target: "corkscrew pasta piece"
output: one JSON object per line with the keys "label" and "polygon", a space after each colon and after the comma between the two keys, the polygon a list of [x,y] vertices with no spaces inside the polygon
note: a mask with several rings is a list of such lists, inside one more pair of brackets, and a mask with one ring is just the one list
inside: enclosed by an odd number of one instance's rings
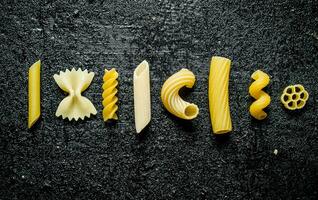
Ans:
{"label": "corkscrew pasta piece", "polygon": [[195,82],[195,78],[194,74],[190,71],[186,69],[181,69],[180,71],[174,74],[167,79],[163,85],[161,91],[161,99],[165,107],[169,112],[178,117],[184,119],[189,120],[193,119],[198,116],[199,111],[198,106],[192,103],[187,102],[182,99],[179,95],[179,90],[184,87],[191,88],[192,88]]}
{"label": "corkscrew pasta piece", "polygon": [[114,68],[110,69],[112,70],[105,70],[105,75],[103,76],[103,80],[104,82],[102,86],[103,90],[102,96],[103,98],[102,105],[103,103],[103,120],[106,121],[110,119],[112,119],[117,120],[118,118],[116,111],[118,110],[118,106],[117,105],[118,99],[116,95],[118,91],[116,88],[118,84],[117,77],[118,79],[118,74]]}
{"label": "corkscrew pasta piece", "polygon": [[228,91],[229,79],[231,60],[226,58],[217,56],[213,56],[211,60],[209,78],[209,101],[210,115],[213,131],[216,134],[223,134],[232,131],[232,125],[230,113],[229,102],[229,93]]}
{"label": "corkscrew pasta piece", "polygon": [[149,65],[147,61],[142,61],[144,62],[140,63],[134,71],[133,77],[134,97],[135,122],[136,132],[139,133],[145,128],[150,121],[151,119],[151,109],[150,88],[150,84]]}
{"label": "corkscrew pasta piece", "polygon": [[89,86],[94,76],[93,72],[88,73],[87,69],[83,71],[81,69],[75,70],[74,68],[70,72],[68,69],[64,72],[60,72],[60,74],[54,74],[54,78],[59,87],[63,90],[69,94],[68,96],[61,101],[57,109],[56,114],[57,117],[62,116],[63,119],[67,118],[71,121],[73,119],[78,120],[79,118],[84,119],[86,115],[86,117],[90,117],[91,114],[95,115],[97,112],[94,106],[89,99],[81,95],[82,92],[86,90]]}
{"label": "corkscrew pasta piece", "polygon": [[41,62],[40,60],[35,63],[29,68],[28,81],[28,128],[31,128],[34,124],[39,118],[41,113],[40,102],[40,76],[41,66]]}
{"label": "corkscrew pasta piece", "polygon": [[292,85],[288,86],[284,89],[283,93],[281,96],[281,102],[283,103],[284,107],[290,110],[300,109],[304,107],[309,97],[309,94],[301,84],[295,84],[297,85]]}
{"label": "corkscrew pasta piece", "polygon": [[255,99],[257,100],[253,102],[250,107],[250,114],[255,118],[259,120],[263,120],[267,117],[267,113],[262,110],[267,107],[270,103],[271,99],[269,95],[263,91],[261,90],[264,88],[269,84],[270,80],[269,76],[261,70],[257,70],[251,76],[255,81],[250,85],[249,90],[250,95]]}

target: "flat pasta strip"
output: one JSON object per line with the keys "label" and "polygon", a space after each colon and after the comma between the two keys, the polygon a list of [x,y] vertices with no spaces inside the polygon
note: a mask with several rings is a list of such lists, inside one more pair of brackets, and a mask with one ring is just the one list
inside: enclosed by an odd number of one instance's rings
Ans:
{"label": "flat pasta strip", "polygon": [[297,84],[295,85],[290,85],[285,88],[282,95],[281,96],[281,101],[286,109],[292,110],[301,109],[304,107],[309,97],[309,94],[301,84]]}
{"label": "flat pasta strip", "polygon": [[249,91],[250,95],[257,100],[253,102],[250,107],[250,113],[255,119],[262,120],[266,118],[267,117],[267,113],[262,110],[267,107],[270,104],[271,100],[270,96],[265,92],[262,89],[266,87],[269,84],[270,80],[269,76],[261,70],[257,70],[252,74],[251,78],[255,80],[249,87]]}
{"label": "flat pasta strip", "polygon": [[162,87],[161,92],[161,99],[165,107],[169,112],[178,117],[183,119],[190,120],[196,118],[199,112],[199,110],[198,106],[192,103],[187,102],[182,99],[179,94],[179,90],[184,87],[191,88],[192,88],[195,82],[195,78],[194,74],[190,71],[186,69],[181,69],[180,71],[174,74],[166,80]]}
{"label": "flat pasta strip", "polygon": [[41,113],[40,100],[40,76],[41,66],[41,62],[40,60],[35,63],[29,68],[28,81],[28,128],[31,128],[34,124],[39,118]]}
{"label": "flat pasta strip", "polygon": [[57,117],[62,116],[63,119],[67,118],[70,120],[74,119],[77,121],[79,118],[84,120],[85,116],[89,118],[91,114],[95,115],[97,112],[94,106],[89,99],[88,99],[80,94],[86,90],[89,86],[94,76],[93,72],[88,73],[87,70],[82,71],[81,69],[76,70],[73,68],[70,72],[68,69],[64,72],[60,72],[60,74],[54,74],[54,78],[59,87],[66,92],[70,94],[61,101],[57,109],[56,114]]}
{"label": "flat pasta strip", "polygon": [[151,119],[151,107],[150,88],[150,84],[149,65],[147,61],[142,61],[144,62],[140,63],[134,71],[133,79],[134,95],[134,104],[135,118],[135,122],[136,132],[139,133],[145,128],[150,121]]}
{"label": "flat pasta strip", "polygon": [[118,109],[117,103],[118,101],[117,95],[116,97],[118,91],[116,87],[117,87],[118,83],[117,78],[118,78],[118,74],[114,68],[110,69],[112,70],[105,70],[105,75],[104,73],[103,80],[104,82],[102,86],[103,90],[102,96],[103,98],[102,105],[103,103],[103,111],[102,116],[103,114],[103,120],[106,121],[110,119],[117,120],[118,118],[116,112]]}
{"label": "flat pasta strip", "polygon": [[217,56],[213,56],[211,60],[209,78],[209,101],[210,115],[213,131],[216,134],[223,134],[232,131],[232,125],[230,113],[229,102],[229,94],[228,89],[231,60],[226,58]]}

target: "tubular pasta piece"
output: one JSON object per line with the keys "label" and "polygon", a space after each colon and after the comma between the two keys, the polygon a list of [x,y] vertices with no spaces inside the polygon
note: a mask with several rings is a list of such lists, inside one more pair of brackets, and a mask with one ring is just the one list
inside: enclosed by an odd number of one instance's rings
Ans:
{"label": "tubular pasta piece", "polygon": [[263,91],[261,90],[269,84],[270,80],[269,76],[265,73],[260,70],[256,70],[251,76],[255,81],[250,85],[249,90],[250,95],[255,99],[257,100],[253,102],[250,107],[250,114],[255,118],[259,120],[263,120],[267,117],[267,113],[262,110],[267,107],[270,103],[271,99],[269,95]]}
{"label": "tubular pasta piece", "polygon": [[40,102],[40,76],[41,66],[41,62],[40,60],[35,63],[29,68],[28,90],[28,96],[29,101],[28,106],[28,128],[31,128],[35,122],[39,119],[41,113]]}
{"label": "tubular pasta piece", "polygon": [[290,110],[294,110],[303,108],[305,105],[309,97],[309,94],[301,84],[295,84],[297,85],[292,85],[288,86],[284,89],[283,93],[281,96],[281,102],[283,103],[284,107]]}
{"label": "tubular pasta piece", "polygon": [[81,69],[75,70],[74,67],[70,72],[68,69],[64,72],[60,72],[60,74],[54,74],[54,78],[59,87],[66,92],[70,94],[61,101],[57,109],[56,114],[57,117],[62,116],[63,119],[67,118],[71,121],[73,119],[78,120],[79,118],[84,119],[85,116],[89,118],[91,114],[96,114],[97,112],[94,106],[89,99],[81,95],[81,92],[85,91],[89,86],[94,76],[93,72],[88,73],[87,70],[82,71]]}
{"label": "tubular pasta piece", "polygon": [[134,71],[133,79],[134,91],[134,104],[135,118],[135,122],[136,132],[139,133],[145,128],[150,121],[151,119],[151,109],[150,88],[149,66],[149,65],[147,61],[144,60],[142,63],[140,63]]}
{"label": "tubular pasta piece", "polygon": [[102,103],[104,107],[103,112],[103,120],[106,121],[110,119],[112,119],[117,120],[118,118],[116,111],[118,110],[118,106],[116,105],[118,101],[118,99],[116,95],[118,91],[116,88],[118,84],[117,77],[118,79],[118,74],[114,68],[110,69],[112,70],[105,70],[105,74],[103,77],[104,84],[102,85],[103,91],[102,95],[103,99]]}
{"label": "tubular pasta piece", "polygon": [[167,110],[174,115],[180,118],[188,120],[194,119],[198,115],[199,111],[198,106],[192,103],[189,103],[183,100],[179,95],[179,90],[184,87],[191,88],[192,88],[195,82],[195,78],[194,74],[190,71],[186,69],[181,69],[180,71],[174,74],[166,80],[162,87],[161,92],[161,98],[164,105]]}
{"label": "tubular pasta piece", "polygon": [[213,56],[211,60],[209,79],[209,99],[210,115],[213,131],[216,134],[223,134],[232,131],[232,125],[230,113],[229,102],[229,94],[228,89],[231,60],[226,58],[217,56]]}

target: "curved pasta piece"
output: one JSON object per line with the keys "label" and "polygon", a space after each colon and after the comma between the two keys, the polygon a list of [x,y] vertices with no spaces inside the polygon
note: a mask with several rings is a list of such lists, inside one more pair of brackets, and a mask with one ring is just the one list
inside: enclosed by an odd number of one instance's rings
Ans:
{"label": "curved pasta piece", "polygon": [[82,92],[87,89],[91,82],[94,76],[93,72],[88,73],[87,70],[82,71],[81,69],[75,70],[74,67],[70,72],[68,69],[64,72],[60,72],[60,75],[56,74],[53,76],[56,82],[60,88],[70,94],[61,101],[57,109],[56,114],[57,117],[62,116],[63,119],[67,118],[71,121],[73,118],[77,121],[80,117],[80,119],[84,119],[85,116],[89,118],[91,114],[96,114],[97,112],[94,106],[89,99],[81,95],[81,91]]}
{"label": "curved pasta piece", "polygon": [[134,104],[135,118],[135,122],[136,132],[139,133],[145,128],[150,121],[151,119],[151,109],[150,88],[149,66],[148,62],[144,60],[142,63],[140,63],[134,71],[133,79],[134,95]]}
{"label": "curved pasta piece", "polygon": [[229,104],[229,93],[228,91],[229,79],[231,60],[226,58],[217,56],[213,56],[211,60],[210,70],[209,77],[209,99],[210,115],[213,131],[216,134],[223,134],[232,131],[232,125]]}
{"label": "curved pasta piece", "polygon": [[270,80],[269,76],[265,73],[260,70],[256,70],[251,76],[255,81],[250,85],[249,90],[250,95],[255,99],[257,100],[253,102],[250,107],[250,114],[255,118],[259,120],[263,120],[267,117],[267,113],[262,110],[267,107],[270,103],[271,99],[269,95],[263,91],[261,90],[269,84]]}
{"label": "curved pasta piece", "polygon": [[41,113],[40,102],[40,77],[41,65],[41,61],[39,60],[30,67],[28,77],[29,75],[28,82],[28,100],[29,98],[28,105],[28,128],[31,128],[34,124],[39,118]]}
{"label": "curved pasta piece", "polygon": [[162,87],[161,92],[161,99],[165,107],[169,112],[178,117],[184,119],[189,120],[193,119],[198,116],[199,110],[199,109],[197,105],[184,101],[179,95],[179,90],[184,87],[191,88],[192,88],[195,82],[195,78],[194,74],[190,71],[188,70],[183,68],[178,72],[169,77],[165,82]]}
{"label": "curved pasta piece", "polygon": [[309,97],[309,94],[301,84],[295,84],[297,85],[292,85],[288,86],[284,89],[283,93],[281,96],[281,102],[283,103],[284,107],[290,110],[302,109],[305,105]]}
{"label": "curved pasta piece", "polygon": [[102,85],[103,91],[102,95],[103,99],[102,103],[104,107],[103,112],[103,120],[106,121],[110,119],[112,119],[117,120],[118,118],[116,111],[118,110],[118,106],[117,105],[118,99],[116,95],[118,91],[116,88],[118,84],[117,77],[118,79],[118,74],[114,68],[110,69],[109,71],[105,69],[105,74],[103,77],[104,84]]}

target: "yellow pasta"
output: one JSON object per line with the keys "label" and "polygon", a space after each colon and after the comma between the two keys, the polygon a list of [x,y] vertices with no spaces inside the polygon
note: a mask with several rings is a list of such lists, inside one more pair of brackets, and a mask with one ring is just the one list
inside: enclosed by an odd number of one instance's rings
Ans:
{"label": "yellow pasta", "polygon": [[88,73],[87,70],[82,71],[81,69],[76,70],[73,68],[70,72],[67,68],[66,72],[60,72],[60,74],[55,74],[54,79],[61,89],[70,94],[61,101],[56,112],[56,117],[62,116],[63,119],[67,118],[70,120],[74,119],[77,121],[79,118],[84,120],[85,116],[89,118],[91,114],[96,114],[97,112],[94,106],[89,99],[88,99],[80,94],[88,88],[94,76],[93,72]]}
{"label": "yellow pasta", "polygon": [[231,60],[226,58],[217,56],[213,56],[211,60],[209,79],[209,99],[210,115],[213,131],[216,134],[223,134],[232,131],[232,125],[230,113],[229,102],[229,93],[228,91],[229,79]]}
{"label": "yellow pasta", "polygon": [[281,96],[281,102],[283,103],[284,107],[290,110],[300,109],[304,107],[309,97],[309,94],[301,84],[297,84],[295,85],[291,85],[285,88],[282,95]]}
{"label": "yellow pasta", "polygon": [[103,111],[103,117],[104,121],[111,119],[117,120],[118,118],[116,111],[118,110],[118,106],[116,105],[118,101],[118,99],[116,95],[118,91],[116,88],[118,84],[117,77],[118,79],[118,74],[114,68],[110,69],[112,70],[105,70],[105,74],[103,77],[104,84],[102,85],[103,91],[102,95],[103,99],[102,103],[104,108]]}
{"label": "yellow pasta", "polygon": [[142,61],[144,62],[140,63],[134,71],[133,79],[134,95],[134,104],[135,118],[135,122],[136,132],[139,133],[145,128],[150,121],[151,119],[151,108],[150,87],[150,82],[149,65],[147,61]]}
{"label": "yellow pasta", "polygon": [[28,107],[28,128],[31,128],[35,122],[39,119],[41,113],[40,102],[40,76],[41,66],[41,62],[40,60],[35,63],[29,68],[28,91],[28,100],[29,98]]}
{"label": "yellow pasta", "polygon": [[161,99],[165,107],[169,112],[178,117],[184,119],[189,120],[193,119],[198,116],[199,111],[198,106],[192,103],[189,103],[183,100],[179,95],[179,90],[184,87],[191,88],[192,88],[195,82],[195,78],[194,74],[190,71],[186,69],[181,69],[180,71],[174,74],[166,80],[162,87],[161,92]]}
{"label": "yellow pasta", "polygon": [[270,103],[271,99],[269,95],[263,91],[261,90],[269,84],[270,80],[269,76],[265,73],[260,70],[256,70],[251,76],[255,81],[250,85],[249,90],[250,95],[255,99],[257,100],[253,102],[250,107],[250,114],[255,118],[259,120],[263,120],[267,117],[267,113],[262,110],[267,107]]}

